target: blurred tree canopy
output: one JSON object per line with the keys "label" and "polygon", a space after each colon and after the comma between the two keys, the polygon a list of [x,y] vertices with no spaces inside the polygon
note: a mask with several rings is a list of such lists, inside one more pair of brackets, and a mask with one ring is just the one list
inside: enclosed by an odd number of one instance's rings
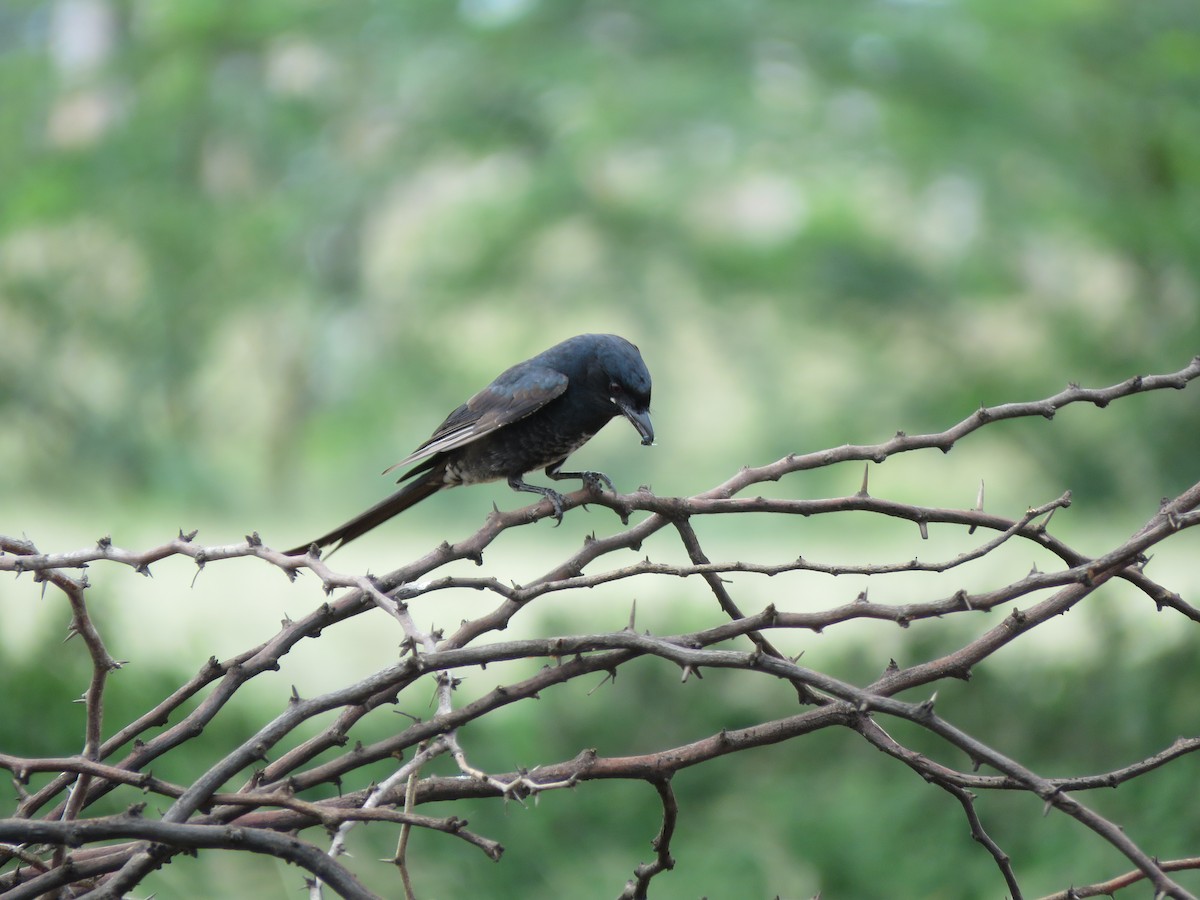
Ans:
{"label": "blurred tree canopy", "polygon": [[[644,346],[679,445],[704,426],[708,409],[721,408],[741,446],[711,440],[712,475],[783,452],[943,424],[981,403],[1037,395],[1069,378],[1097,382],[1181,366],[1196,350],[1200,231],[1200,7],[1188,0],[882,2],[818,5],[762,0],[670,2],[463,0],[456,4],[13,1],[0,10],[0,172],[0,410],[21,425],[0,437],[0,480],[71,493],[93,483],[221,502],[247,491],[260,503],[306,471],[326,471],[365,443],[402,452],[499,369],[577,330],[620,330]],[[1120,499],[1123,469],[1176,472],[1188,458],[1200,415],[1157,419],[1152,407],[1139,433],[1123,440],[1067,435],[1092,461],[1081,477]]]}

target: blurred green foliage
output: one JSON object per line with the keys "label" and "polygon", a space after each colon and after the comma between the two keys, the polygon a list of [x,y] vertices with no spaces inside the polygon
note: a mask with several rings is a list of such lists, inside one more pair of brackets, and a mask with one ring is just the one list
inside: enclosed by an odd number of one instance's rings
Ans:
{"label": "blurred green foliage", "polygon": [[[641,344],[658,378],[664,446],[688,446],[701,480],[784,451],[942,426],[980,404],[1039,395],[1071,379],[1092,383],[1181,366],[1196,350],[1200,225],[1200,9],[1186,0],[1139,3],[867,2],[821,5],[725,0],[708,4],[465,0],[457,4],[211,4],[68,0],[7,3],[0,32],[0,172],[0,411],[21,423],[0,441],[0,486],[74,494],[97,484],[222,505],[278,500],[300,474],[333,491],[337,466],[381,467],[422,439],[446,411],[503,367],[575,331],[620,330]],[[1131,446],[1099,447],[1086,435],[1061,439],[1090,458],[1084,478],[1118,500]],[[713,408],[727,408],[741,448],[714,459],[697,449]],[[1189,463],[1187,442],[1160,439],[1133,448],[1153,469],[1173,471]],[[1194,434],[1199,417],[1192,404],[1150,424]],[[667,478],[667,461],[638,459],[640,469]],[[705,480],[670,485],[691,492]]]}
{"label": "blurred green foliage", "polygon": [[[1200,348],[1200,6],[1192,0],[886,2],[461,0],[457,3],[8,0],[0,15],[0,416],[0,529],[21,534],[27,512],[68,507],[102,534],[119,508],[177,523],[206,510],[242,524],[264,508],[327,528],[385,490],[374,474],[423,439],[444,414],[504,367],[578,331],[617,330],[640,345],[655,376],[660,448],[647,454],[626,434],[602,451],[617,484],[683,494],[785,453],[945,427],[981,405],[1045,396],[1072,379],[1091,385],[1182,367]],[[845,735],[821,735],[684,775],[678,870],[655,883],[666,896],[879,896],[883,884],[920,897],[998,897],[1000,880],[952,802]],[[987,705],[950,707],[968,730],[1013,711],[1004,750],[1036,768],[1056,761],[1072,773],[1127,763],[1194,724],[1195,655],[1180,650],[1113,672],[1123,652],[1117,632],[1093,662],[990,678]],[[480,803],[470,818],[511,848],[498,866],[441,837],[417,835],[418,882],[444,879],[429,896],[609,896],[648,850],[659,814],[644,786],[587,785],[529,812]],[[1028,493],[1029,473],[1142,521],[1156,497],[1193,481],[1200,410],[1192,397],[1145,397],[1106,412],[992,429],[1010,505],[1049,499]],[[504,742],[519,758],[476,761],[501,768],[574,755],[583,743],[613,750],[706,734],[762,712],[734,687],[729,708],[689,705],[661,670],[642,691],[542,701],[537,722],[509,723]],[[1028,798],[986,798],[985,820],[1039,890],[1062,889],[1064,859],[1079,883],[1126,868],[1053,817],[1031,830]],[[0,717],[0,747],[15,752],[73,752],[80,724],[46,718],[44,751],[20,723],[83,689],[87,672],[39,665],[19,677],[21,710]],[[1113,795],[1111,810],[1162,803],[1162,814],[1136,816],[1146,843],[1193,853],[1198,825],[1186,807],[1195,765],[1185,761]],[[160,896],[186,896],[206,864],[206,855],[164,869]],[[845,778],[798,778],[837,757]],[[390,831],[362,859],[389,855]],[[114,699],[108,722],[130,712]]]}

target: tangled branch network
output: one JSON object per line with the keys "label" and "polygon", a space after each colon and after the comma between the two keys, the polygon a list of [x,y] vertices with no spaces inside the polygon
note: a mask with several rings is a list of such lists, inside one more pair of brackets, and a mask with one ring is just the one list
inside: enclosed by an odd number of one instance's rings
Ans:
{"label": "tangled branch network", "polygon": [[[5,897],[121,897],[178,854],[217,850],[270,855],[302,868],[313,900],[328,890],[352,899],[377,896],[359,880],[365,868],[380,866],[346,854],[348,834],[361,821],[395,829],[394,873],[406,896],[416,896],[408,840],[413,828],[442,833],[499,861],[503,848],[494,838],[471,831],[462,816],[434,817],[416,812],[423,804],[492,797],[518,801],[592,781],[631,780],[652,785],[662,807],[650,857],[612,890],[624,898],[646,897],[654,879],[673,868],[672,839],[689,802],[671,786],[676,771],[835,727],[850,731],[953,799],[1011,898],[1024,897],[1016,864],[987,830],[975,802],[981,791],[1019,791],[1037,796],[1048,814],[1066,815],[1128,860],[1126,869],[1090,886],[1065,887],[1060,897],[1096,896],[1147,880],[1158,897],[1191,898],[1171,873],[1200,866],[1200,859],[1162,859],[1086,803],[1087,792],[1131,781],[1198,750],[1200,738],[1183,738],[1118,771],[1049,779],[938,713],[934,686],[947,679],[964,679],[999,650],[1077,607],[1113,578],[1129,583],[1155,607],[1200,623],[1200,610],[1145,574],[1150,551],[1200,521],[1200,482],[1163,503],[1136,532],[1100,556],[1085,556],[1049,532],[1051,516],[1071,503],[1069,492],[1012,519],[985,512],[982,491],[972,509],[934,508],[873,497],[865,476],[858,493],[830,499],[776,499],[748,495],[753,486],[846,461],[878,462],[927,447],[946,451],[980,428],[1018,417],[1051,417],[1068,404],[1106,405],[1144,392],[1183,388],[1200,375],[1200,356],[1176,373],[1133,378],[1103,390],[1074,386],[1043,400],[982,408],[942,433],[896,436],[881,444],[844,446],[744,469],[711,490],[689,497],[601,493],[588,487],[566,497],[566,509],[587,503],[615,510],[625,527],[585,544],[538,578],[519,584],[443,572],[454,561],[475,560],[505,531],[552,515],[550,502],[490,515],[478,531],[458,543],[445,543],[383,577],[339,572],[315,554],[288,558],[253,535],[238,545],[202,546],[191,533],[144,551],[121,550],[106,538],[83,550],[46,554],[24,539],[0,536],[0,570],[52,587],[70,606],[72,626],[92,660],[81,751],[49,759],[0,752],[0,766],[11,773],[18,797],[0,821],[0,893]],[[125,565],[148,575],[151,565],[172,556],[190,557],[200,567],[252,556],[294,578],[304,568],[317,575],[329,598],[258,645],[226,660],[208,659],[188,681],[115,730],[104,718],[106,686],[122,665],[110,654],[88,597],[88,570]],[[494,713],[586,676],[610,678],[639,658],[673,667],[698,691],[703,672],[726,668],[790,686],[789,707],[757,723],[638,755],[605,757],[590,749],[514,772],[487,772],[470,761],[471,728]],[[912,522],[924,538],[930,525],[956,526],[979,543],[949,559],[838,565],[802,558],[779,563],[710,560],[694,524],[699,517],[741,514],[787,517],[832,516],[851,512]],[[401,637],[401,656],[368,676],[309,698],[295,694],[238,746],[206,746],[207,728],[256,677],[278,669],[292,650],[360,616],[387,615]],[[900,605],[859,598],[814,610],[789,610],[793,595],[745,611],[728,577],[733,574],[887,577],[920,570],[950,577],[1008,544],[1034,545],[1058,561],[1052,571],[1033,571],[987,591],[958,590]],[[621,630],[512,640],[499,637],[513,619],[545,595],[611,584],[629,589],[666,576],[696,586],[711,612],[700,629],[661,635],[637,630],[634,615]],[[872,682],[859,685],[803,664],[779,651],[771,637],[824,631],[863,618],[909,624],[951,619],[991,624],[945,652],[904,667],[892,663]],[[485,592],[495,603],[448,634],[419,627],[414,614],[426,600],[455,591]],[[431,690],[437,700],[431,717],[394,722],[383,739],[357,741],[356,729],[412,693]],[[965,761],[956,769],[891,737],[884,725],[905,720]],[[608,563],[662,531],[687,562]],[[205,760],[181,783],[152,774],[160,760]],[[466,675],[495,680],[474,699],[462,703],[455,689]],[[492,664],[536,660],[535,673],[506,681]],[[457,775],[432,774],[427,764],[440,755],[452,759]],[[896,699],[912,689],[925,689],[922,701]],[[976,618],[1001,606],[1007,611],[999,620]],[[391,761],[387,778],[368,775]]]}

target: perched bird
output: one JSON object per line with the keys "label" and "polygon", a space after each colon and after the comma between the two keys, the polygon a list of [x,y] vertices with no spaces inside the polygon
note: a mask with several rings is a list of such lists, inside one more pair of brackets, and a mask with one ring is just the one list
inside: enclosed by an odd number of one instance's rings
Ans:
{"label": "perched bird", "polygon": [[526,483],[522,476],[541,467],[551,479],[577,478],[597,490],[601,482],[613,490],[611,479],[599,472],[562,472],[561,464],[618,414],[628,419],[641,435],[643,445],[654,444],[654,432],[649,415],[651,377],[636,346],[618,335],[583,334],[564,341],[506,371],[452,413],[420,447],[384,472],[418,462],[397,480],[405,485],[384,500],[327,534],[287,552],[289,556],[303,554],[313,547],[342,546],[443,488],[505,479],[514,490],[539,494],[551,500],[559,523],[563,517],[562,495],[550,488]]}

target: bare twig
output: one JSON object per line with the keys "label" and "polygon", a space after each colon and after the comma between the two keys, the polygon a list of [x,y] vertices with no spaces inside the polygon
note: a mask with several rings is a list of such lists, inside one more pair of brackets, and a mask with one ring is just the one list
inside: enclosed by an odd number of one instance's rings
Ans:
{"label": "bare twig", "polygon": [[652,779],[653,784],[659,795],[663,809],[663,816],[661,828],[651,843],[656,855],[651,863],[640,864],[635,871],[634,878],[627,883],[624,890],[620,896],[620,900],[645,900],[650,882],[656,875],[674,868],[675,862],[670,852],[670,842],[674,832],[679,811],[678,806],[669,778]]}

